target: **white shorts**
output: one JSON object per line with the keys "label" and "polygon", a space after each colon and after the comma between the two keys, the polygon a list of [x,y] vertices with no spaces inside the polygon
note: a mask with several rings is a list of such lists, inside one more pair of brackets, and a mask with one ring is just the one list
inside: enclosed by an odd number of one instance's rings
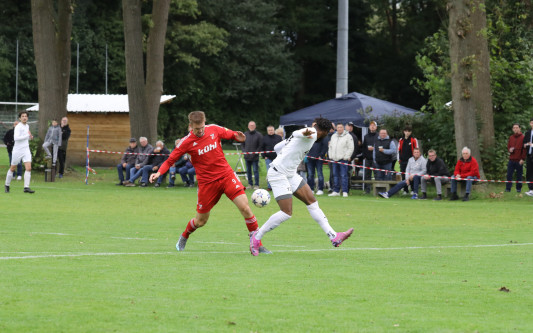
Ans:
{"label": "white shorts", "polygon": [[267,179],[272,189],[273,195],[276,200],[286,199],[292,197],[293,193],[306,184],[305,180],[301,176],[296,173],[289,177],[286,175],[277,171],[272,165],[267,172]]}
{"label": "white shorts", "polygon": [[25,163],[27,162],[31,162],[32,160],[32,156],[29,147],[26,147],[22,149],[13,149],[12,154],[11,166],[12,165],[18,165],[21,161]]}

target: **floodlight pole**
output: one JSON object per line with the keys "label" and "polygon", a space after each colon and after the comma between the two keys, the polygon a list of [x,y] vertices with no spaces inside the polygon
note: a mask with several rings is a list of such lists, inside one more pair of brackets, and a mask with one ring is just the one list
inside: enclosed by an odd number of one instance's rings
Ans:
{"label": "floodlight pole", "polygon": [[336,90],[336,98],[340,97],[348,93],[348,21],[349,23],[348,14],[348,0],[338,0],[338,25],[337,48],[337,67]]}
{"label": "floodlight pole", "polygon": [[16,83],[15,102],[15,106],[16,110],[15,115],[19,114],[18,113],[18,81],[19,63],[19,41],[17,38],[16,45]]}

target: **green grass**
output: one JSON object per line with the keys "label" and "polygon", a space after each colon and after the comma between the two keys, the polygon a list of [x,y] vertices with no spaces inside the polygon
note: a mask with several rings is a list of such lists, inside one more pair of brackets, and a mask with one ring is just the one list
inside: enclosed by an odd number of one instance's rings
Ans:
{"label": "green grass", "polygon": [[[185,252],[177,253],[174,246],[189,219],[195,214],[196,190],[189,188],[127,188],[115,186],[116,177],[114,169],[95,168],[99,174],[90,176],[90,184],[85,186],[83,168],[76,168],[62,179],[52,183],[45,183],[41,174],[34,172],[31,187],[37,191],[34,195],[23,194],[21,181],[13,181],[11,194],[2,194],[0,202],[0,332],[486,332],[533,332],[531,312],[533,305],[533,239],[530,198],[507,194],[499,199],[488,199],[488,192],[500,192],[502,185],[474,195],[471,202],[448,202],[418,201],[399,196],[386,200],[353,192],[349,198],[320,198],[318,202],[338,232],[355,226],[354,236],[335,250],[301,203],[295,203],[293,218],[265,236],[264,244],[275,253],[254,258],[249,254],[247,232],[242,219],[231,202],[224,197],[215,208],[207,225],[192,235]],[[275,202],[262,209],[253,208],[261,224],[277,209]],[[0,148],[0,175],[4,177],[7,167],[7,154]],[[504,286],[511,292],[499,291]]]}

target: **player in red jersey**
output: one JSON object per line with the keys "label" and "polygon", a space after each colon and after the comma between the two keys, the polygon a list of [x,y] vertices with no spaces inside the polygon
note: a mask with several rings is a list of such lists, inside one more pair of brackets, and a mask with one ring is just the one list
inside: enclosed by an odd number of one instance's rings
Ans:
{"label": "player in red jersey", "polygon": [[[221,139],[234,140],[241,142],[245,141],[245,135],[239,131],[233,131],[217,125],[205,125],[206,118],[203,111],[193,111],[188,116],[190,126],[192,130],[178,145],[172,152],[167,160],[163,163],[158,171],[149,177],[152,184],[157,178],[166,173],[171,166],[184,154],[188,153],[195,169],[198,182],[198,199],[196,216],[188,222],[185,230],[181,235],[176,245],[178,251],[184,250],[190,234],[207,223],[211,210],[216,204],[224,193],[235,204],[244,218],[250,233],[258,229],[258,223],[248,204],[248,199],[245,193],[244,187],[235,173],[226,160],[221,145]],[[260,253],[272,253],[261,245]]]}

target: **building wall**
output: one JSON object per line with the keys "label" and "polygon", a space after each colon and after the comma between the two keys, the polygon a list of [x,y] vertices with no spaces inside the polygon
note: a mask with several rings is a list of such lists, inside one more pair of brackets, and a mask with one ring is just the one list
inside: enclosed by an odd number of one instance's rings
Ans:
{"label": "building wall", "polygon": [[[123,152],[129,146],[130,132],[129,113],[111,113],[69,112],[67,116],[69,119],[69,124],[72,132],[69,140],[67,152],[67,165],[73,165],[84,166],[86,162],[87,132],[87,126],[89,126],[89,149],[113,151]],[[122,154],[90,153],[90,166],[114,166],[119,163]]]}

